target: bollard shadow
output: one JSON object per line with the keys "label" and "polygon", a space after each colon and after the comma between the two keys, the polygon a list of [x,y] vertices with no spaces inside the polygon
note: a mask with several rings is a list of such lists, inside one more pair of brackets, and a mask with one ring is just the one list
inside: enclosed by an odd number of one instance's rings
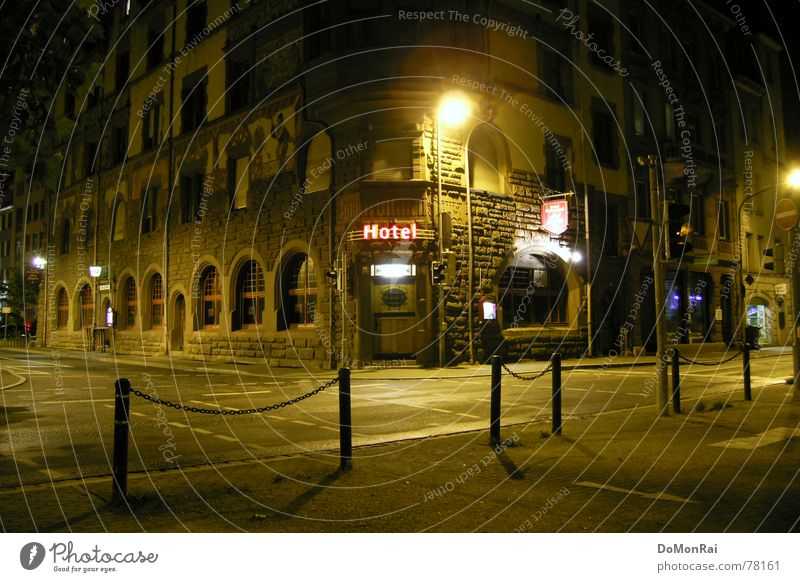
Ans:
{"label": "bollard shadow", "polygon": [[499,452],[496,452],[496,456],[508,474],[511,479],[518,480],[524,479],[525,475],[521,468],[517,466],[507,453],[505,449]]}
{"label": "bollard shadow", "polygon": [[303,507],[324,491],[341,477],[346,472],[338,469],[322,479],[319,483],[310,485],[310,489],[299,495],[288,504],[278,516],[278,520],[284,520],[293,519]]}

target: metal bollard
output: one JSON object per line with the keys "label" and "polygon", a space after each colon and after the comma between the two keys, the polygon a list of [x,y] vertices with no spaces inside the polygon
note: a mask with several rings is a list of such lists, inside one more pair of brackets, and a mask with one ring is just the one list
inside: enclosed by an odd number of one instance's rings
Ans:
{"label": "metal bollard", "polygon": [[744,393],[744,397],[746,401],[752,401],[751,387],[750,364],[750,345],[745,344],[742,351],[743,359],[743,371]]}
{"label": "metal bollard", "polygon": [[679,356],[680,356],[678,348],[673,348],[672,361],[672,392],[673,412],[676,414],[681,414],[680,380],[680,363]]}
{"label": "metal bollard", "polygon": [[492,356],[491,363],[492,368],[491,377],[490,406],[490,446],[497,446],[500,442],[500,430],[501,400],[502,360],[500,356]]}
{"label": "metal bollard", "polygon": [[339,377],[339,406],[340,428],[340,471],[349,471],[352,467],[352,431],[351,408],[351,392],[350,375],[351,373],[349,368],[340,368],[338,373]]}
{"label": "metal bollard", "polygon": [[553,353],[552,358],[552,407],[553,411],[552,418],[552,435],[562,435],[562,420],[561,416],[562,400],[561,361],[561,357],[559,353]]}
{"label": "metal bollard", "polygon": [[120,378],[115,383],[114,441],[113,446],[113,458],[112,465],[113,479],[112,502],[119,503],[125,501],[127,492],[128,451],[129,431],[130,392],[131,386],[130,379]]}

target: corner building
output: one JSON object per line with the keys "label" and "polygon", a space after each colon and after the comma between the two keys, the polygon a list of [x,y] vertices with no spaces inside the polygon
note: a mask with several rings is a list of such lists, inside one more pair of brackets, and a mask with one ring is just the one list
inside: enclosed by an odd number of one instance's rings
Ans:
{"label": "corner building", "polygon": [[[629,80],[621,74],[627,43],[617,17],[624,7],[611,1],[603,11],[591,3],[543,1],[540,7],[513,1],[482,4],[451,0],[431,13],[424,2],[336,3],[177,1],[174,6],[123,2],[106,15],[107,52],[93,56],[103,66],[93,86],[69,89],[57,99],[57,109],[76,118],[75,139],[63,146],[65,172],[62,189],[48,196],[52,253],[39,310],[48,316],[42,339],[47,346],[148,355],[169,353],[190,358],[258,358],[278,366],[367,366],[386,361],[424,366],[486,360],[496,352],[509,359],[584,355],[591,342],[594,354],[645,346],[653,334],[652,296],[632,321],[636,333],[619,335],[650,262],[646,253],[631,261],[634,236],[628,219],[641,213],[641,171],[633,167],[626,136],[639,131]],[[460,126],[445,124],[438,109],[443,97],[456,91],[471,104],[471,113]],[[560,203],[562,229],[544,228],[551,201]],[[602,54],[577,38],[579,31],[593,30]],[[77,224],[88,224],[80,254],[76,243]],[[442,284],[434,284],[436,263],[446,264]],[[651,110],[663,112],[663,103],[654,90]],[[102,267],[98,277],[89,276],[88,265]]]}

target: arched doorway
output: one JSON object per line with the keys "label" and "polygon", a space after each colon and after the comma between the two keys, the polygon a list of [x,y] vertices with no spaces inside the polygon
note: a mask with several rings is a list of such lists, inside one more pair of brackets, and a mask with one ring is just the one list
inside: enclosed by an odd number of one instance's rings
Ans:
{"label": "arched doorway", "polygon": [[171,341],[170,343],[172,352],[179,352],[184,350],[184,338],[186,319],[186,306],[183,294],[178,294],[175,299],[173,312],[173,319],[171,329]]}

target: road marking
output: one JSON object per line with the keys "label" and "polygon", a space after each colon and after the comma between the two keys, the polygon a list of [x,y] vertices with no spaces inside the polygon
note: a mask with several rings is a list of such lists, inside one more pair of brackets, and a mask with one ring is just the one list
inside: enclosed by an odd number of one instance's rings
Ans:
{"label": "road marking", "polygon": [[53,480],[64,479],[67,475],[56,470],[52,469],[41,469],[37,471]]}
{"label": "road marking", "polygon": [[682,503],[691,503],[695,504],[700,502],[668,494],[662,492],[658,493],[646,493],[605,484],[584,481],[575,483],[576,486],[591,488],[638,496],[643,498]]}
{"label": "road marking", "polygon": [[483,417],[467,413],[454,413],[458,415],[476,419],[479,419]]}
{"label": "road marking", "polygon": [[615,394],[618,392],[614,391],[611,391],[599,389],[596,389],[595,392],[602,393],[611,394]]}
{"label": "road marking", "polygon": [[225,435],[217,434],[212,435],[216,438],[227,441],[232,442],[239,442],[238,439]]}
{"label": "road marking", "polygon": [[[442,413],[451,414],[453,414],[454,413],[450,411],[437,408],[430,408],[430,410]],[[424,406],[420,408],[425,408]]]}
{"label": "road marking", "polygon": [[145,417],[148,415],[139,412],[133,411],[129,413],[132,415],[141,417]]}
{"label": "road marking", "polygon": [[640,397],[648,396],[648,394],[644,393],[635,393],[627,392],[624,394],[632,396],[642,396]]}
{"label": "road marking", "polygon": [[201,434],[213,434],[212,431],[200,428],[196,428],[192,427],[191,430],[194,432]]}
{"label": "road marking", "polygon": [[306,426],[316,426],[312,423],[300,420],[291,420],[291,422],[299,424]]}
{"label": "road marking", "polygon": [[357,379],[353,384],[353,385],[361,388],[368,387],[383,387],[388,385],[385,383],[380,383],[364,384],[358,383]]}
{"label": "road marking", "polygon": [[204,393],[203,396],[237,396],[253,394],[266,394],[274,392],[270,390],[261,390],[259,391],[255,391],[233,392],[220,392]]}
{"label": "road marking", "polygon": [[216,403],[211,403],[202,401],[192,400],[191,399],[190,403],[200,404],[204,406],[208,406],[213,408],[217,408],[227,410],[236,410],[235,408],[229,407],[223,407]]}
{"label": "road marking", "polygon": [[39,401],[35,403],[38,405],[64,404],[94,403],[107,402],[114,402],[114,399],[83,399],[81,400],[74,400],[52,401]]}
{"label": "road marking", "polygon": [[189,426],[181,423],[175,422],[170,422],[166,424],[179,428],[192,428]]}
{"label": "road marking", "polygon": [[590,390],[585,388],[570,387],[569,386],[569,391],[576,391],[587,392]]}
{"label": "road marking", "polygon": [[334,432],[339,433],[339,429],[326,426],[320,426],[321,429],[330,431]]}
{"label": "road marking", "polygon": [[710,446],[735,449],[750,450],[784,441],[796,437],[800,437],[800,428],[782,427],[778,427],[751,437],[742,437],[711,444]]}

